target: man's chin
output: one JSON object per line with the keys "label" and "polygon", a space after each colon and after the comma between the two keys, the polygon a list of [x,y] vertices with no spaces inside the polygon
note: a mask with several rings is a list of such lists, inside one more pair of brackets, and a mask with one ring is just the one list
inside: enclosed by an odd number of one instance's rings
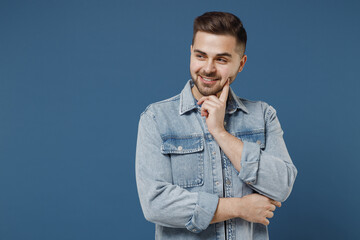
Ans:
{"label": "man's chin", "polygon": [[211,89],[206,90],[202,89],[198,89],[200,93],[204,96],[207,96],[216,95],[222,91],[222,87],[221,89],[213,89],[209,90]]}
{"label": "man's chin", "polygon": [[222,91],[222,87],[218,86],[214,86],[203,83],[202,81],[198,79],[195,82],[193,78],[194,85],[199,93],[203,96],[205,96],[216,95]]}

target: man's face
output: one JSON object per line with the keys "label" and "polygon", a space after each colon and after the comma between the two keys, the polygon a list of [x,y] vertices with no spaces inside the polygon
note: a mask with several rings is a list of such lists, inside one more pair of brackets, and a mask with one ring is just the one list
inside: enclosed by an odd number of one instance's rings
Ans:
{"label": "man's face", "polygon": [[192,93],[196,99],[200,99],[203,96],[215,95],[219,96],[228,78],[231,84],[235,79],[238,72],[241,72],[247,59],[246,55],[242,56],[242,51],[236,41],[235,37],[228,35],[219,35],[198,31],[195,36],[194,42],[191,48],[190,73],[195,85],[192,89]]}

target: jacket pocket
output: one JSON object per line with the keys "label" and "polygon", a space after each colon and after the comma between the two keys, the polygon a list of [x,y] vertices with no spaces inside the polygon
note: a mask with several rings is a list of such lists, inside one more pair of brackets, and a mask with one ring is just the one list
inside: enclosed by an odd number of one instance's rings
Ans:
{"label": "jacket pocket", "polygon": [[192,187],[199,186],[203,185],[204,171],[204,138],[198,135],[194,136],[172,136],[163,138],[163,143],[161,147],[161,152],[164,154],[169,154],[171,158],[171,162],[173,179],[173,183],[184,188],[188,187]]}
{"label": "jacket pocket", "polygon": [[256,143],[259,145],[262,150],[265,149],[266,144],[265,139],[265,130],[263,129],[257,129],[259,130],[255,130],[243,132],[239,132],[235,134],[235,136],[243,141],[251,142]]}

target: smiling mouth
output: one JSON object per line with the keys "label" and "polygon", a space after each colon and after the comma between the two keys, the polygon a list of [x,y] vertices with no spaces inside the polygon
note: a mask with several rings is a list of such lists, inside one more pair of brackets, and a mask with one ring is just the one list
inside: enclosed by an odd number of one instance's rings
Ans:
{"label": "smiling mouth", "polygon": [[210,78],[204,77],[199,75],[200,79],[205,83],[214,83],[218,80],[220,79],[216,78]]}

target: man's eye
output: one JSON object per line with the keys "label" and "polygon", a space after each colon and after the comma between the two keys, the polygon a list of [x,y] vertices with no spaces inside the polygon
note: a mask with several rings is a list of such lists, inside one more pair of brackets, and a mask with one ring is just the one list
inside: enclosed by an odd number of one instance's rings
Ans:
{"label": "man's eye", "polygon": [[220,62],[225,63],[227,62],[227,59],[226,59],[221,58],[217,60]]}
{"label": "man's eye", "polygon": [[201,55],[196,55],[197,58],[202,58],[200,59],[205,58]]}

